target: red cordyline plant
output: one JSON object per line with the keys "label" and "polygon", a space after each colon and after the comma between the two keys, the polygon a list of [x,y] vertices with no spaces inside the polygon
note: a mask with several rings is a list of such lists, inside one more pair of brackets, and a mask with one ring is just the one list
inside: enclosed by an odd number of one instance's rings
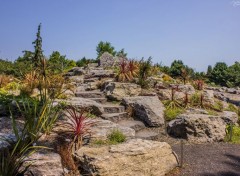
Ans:
{"label": "red cordyline plant", "polygon": [[197,90],[203,90],[204,81],[202,80],[196,80],[195,83]]}
{"label": "red cordyline plant", "polygon": [[69,129],[70,135],[72,136],[73,142],[72,140],[72,145],[74,145],[75,149],[76,150],[80,148],[82,144],[83,139],[91,136],[91,127],[94,123],[93,122],[88,116],[86,112],[87,112],[87,109],[80,109],[80,110],[73,106],[67,106],[66,108],[66,112],[65,114],[66,116],[69,120],[70,121],[66,123],[66,125]]}

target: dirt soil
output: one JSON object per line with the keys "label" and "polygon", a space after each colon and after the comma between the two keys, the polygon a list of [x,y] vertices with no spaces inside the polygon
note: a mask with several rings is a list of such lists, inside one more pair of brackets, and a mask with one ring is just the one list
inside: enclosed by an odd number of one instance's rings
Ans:
{"label": "dirt soil", "polygon": [[[240,144],[218,143],[213,143],[211,144],[184,144],[183,151],[184,155],[183,156],[183,163],[184,163],[182,168],[178,168],[171,172],[168,176],[240,176]],[[177,153],[180,161],[180,157],[181,152],[180,141],[179,143],[172,146],[173,150]]]}

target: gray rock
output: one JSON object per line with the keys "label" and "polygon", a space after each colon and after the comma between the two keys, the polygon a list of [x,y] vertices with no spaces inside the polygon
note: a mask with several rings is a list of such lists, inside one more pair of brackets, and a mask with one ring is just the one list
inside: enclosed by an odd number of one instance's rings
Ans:
{"label": "gray rock", "polygon": [[42,152],[37,152],[32,155],[27,159],[31,160],[26,162],[23,164],[27,165],[30,163],[32,163],[31,167],[29,169],[27,174],[24,175],[27,175],[31,176],[30,172],[32,172],[34,176],[45,176],[43,175],[50,176],[60,176],[64,175],[63,169],[61,161],[61,158],[59,154],[51,152],[52,151],[40,151]]}
{"label": "gray rock", "polygon": [[167,130],[168,132],[171,136],[183,138],[188,140],[192,142],[201,142],[199,143],[206,142],[218,142],[223,141],[226,134],[225,130],[226,128],[226,124],[220,117],[216,116],[212,116],[204,114],[182,114],[174,120],[170,121]]}
{"label": "gray rock", "polygon": [[91,131],[92,135],[91,138],[94,139],[99,139],[106,140],[108,135],[114,130],[118,130],[122,132],[127,138],[131,138],[135,137],[135,130],[131,129],[132,128],[125,127],[115,123],[108,120],[96,119],[95,119],[92,121],[94,125],[92,126]]}
{"label": "gray rock", "polygon": [[222,115],[221,113],[221,118],[223,119],[226,124],[236,124],[238,121],[238,116],[235,112],[227,111],[223,111]]}
{"label": "gray rock", "polygon": [[100,57],[99,59],[100,61],[100,66],[103,67],[113,67],[117,61],[118,62],[120,61],[116,60],[116,58],[115,58],[110,54],[108,52],[104,52]]}
{"label": "gray rock", "polygon": [[85,171],[89,175],[99,175],[110,176],[114,175],[123,176],[130,176],[134,175],[143,176],[150,176],[148,175],[157,176],[163,176],[177,166],[177,161],[175,156],[169,144],[162,142],[138,139],[133,139],[124,143],[116,145],[111,146],[95,147],[83,147],[75,153],[76,160],[79,162],[79,167]]}
{"label": "gray rock", "polygon": [[139,95],[141,92],[141,87],[138,85],[133,83],[129,83],[111,82],[105,82],[102,88],[102,91],[106,93],[107,96],[111,99],[120,101],[124,98],[122,97],[130,97]]}
{"label": "gray rock", "polygon": [[135,97],[129,97],[123,98],[123,103],[125,106],[129,106],[133,108],[134,114],[134,116],[143,121],[148,125],[151,127],[160,126],[164,125],[164,107],[160,100],[159,100],[157,96],[139,96]]}

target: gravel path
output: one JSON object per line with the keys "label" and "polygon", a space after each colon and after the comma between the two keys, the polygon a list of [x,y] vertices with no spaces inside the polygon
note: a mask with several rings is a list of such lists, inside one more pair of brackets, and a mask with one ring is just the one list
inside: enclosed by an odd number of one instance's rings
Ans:
{"label": "gravel path", "polygon": [[[184,163],[183,168],[174,171],[168,176],[240,176],[240,145],[235,144],[221,143],[215,143],[211,144],[184,144]],[[180,159],[180,145],[178,144],[173,146],[173,150],[177,153]]]}

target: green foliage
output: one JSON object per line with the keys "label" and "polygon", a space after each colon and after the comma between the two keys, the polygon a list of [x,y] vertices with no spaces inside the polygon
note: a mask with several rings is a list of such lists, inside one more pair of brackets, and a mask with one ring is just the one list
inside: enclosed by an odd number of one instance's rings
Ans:
{"label": "green foliage", "polygon": [[165,120],[168,121],[175,119],[178,115],[183,113],[185,111],[181,108],[167,108],[167,110],[166,108],[164,112],[165,116]]}
{"label": "green foliage", "polygon": [[87,64],[91,63],[95,63],[99,62],[95,59],[86,59],[86,57],[83,57],[83,58],[77,61],[76,64],[78,67],[83,67],[87,66]]}
{"label": "green foliage", "polygon": [[227,86],[227,73],[228,67],[226,63],[222,62],[218,62],[214,67],[209,77],[210,81],[211,81],[219,85],[223,86]]}
{"label": "green foliage", "polygon": [[125,53],[124,49],[122,49],[116,53],[116,56],[120,57],[125,58],[127,57],[127,53]]}
{"label": "green foliage", "polygon": [[4,74],[9,75],[14,74],[14,65],[11,61],[0,59],[0,74]]}
{"label": "green foliage", "polygon": [[48,62],[49,66],[51,69],[55,74],[62,73],[63,73],[65,69],[66,70],[71,68],[75,66],[76,66],[76,65],[75,61],[67,59],[66,56],[61,55],[58,51],[54,51],[50,56]]}
{"label": "green foliage", "polygon": [[57,106],[54,107],[52,101],[45,101],[44,104],[34,99],[26,98],[22,98],[21,102],[17,102],[17,105],[18,109],[25,121],[25,129],[28,137],[30,141],[35,142],[40,138],[42,134],[49,134],[51,131],[57,119],[59,114],[59,110]]}
{"label": "green foliage", "polygon": [[145,61],[144,58],[142,58],[139,64],[138,82],[139,85],[143,88],[148,88],[149,81],[147,79],[151,74],[152,60],[151,62],[152,58],[150,57],[149,56],[148,60]]}
{"label": "green foliage", "polygon": [[[0,175],[3,176],[10,176],[24,175],[27,171],[29,167],[30,167],[32,163],[31,161],[27,159],[30,156],[38,150],[47,147],[40,146],[36,146],[35,144],[36,140],[31,140],[29,137],[30,132],[26,127],[26,123],[24,124],[24,128],[22,129],[20,133],[16,123],[15,119],[16,118],[12,117],[12,124],[14,135],[15,133],[16,140],[11,139],[2,137],[1,136],[0,140],[4,142],[8,145],[8,147],[2,150],[0,154]],[[29,162],[26,164],[24,163]]]}
{"label": "green foliage", "polygon": [[115,48],[111,45],[111,44],[110,42],[106,42],[100,41],[96,48],[97,54],[97,58],[99,58],[104,52],[108,52],[108,53],[113,55],[114,57],[116,54]]}
{"label": "green foliage", "polygon": [[223,111],[223,103],[220,101],[215,101],[215,103],[213,107],[211,107],[215,110],[220,112]]}
{"label": "green foliage", "polygon": [[226,85],[229,87],[235,87],[240,86],[240,64],[239,62],[235,62],[235,64],[234,64],[228,68],[227,75],[227,80]]}
{"label": "green foliage", "polygon": [[108,136],[109,144],[113,144],[113,145],[115,144],[122,143],[126,141],[126,137],[122,132],[117,129],[113,130]]}
{"label": "green foliage", "polygon": [[239,112],[238,113],[238,108],[234,105],[230,103],[229,102],[227,109],[226,107],[225,111],[230,111],[234,112],[238,114]]}
{"label": "green foliage", "polygon": [[240,127],[234,125],[230,126],[232,125],[227,125],[226,130],[226,135],[225,140],[226,142],[230,141],[228,142],[239,144],[240,142]]}
{"label": "green foliage", "polygon": [[34,45],[35,50],[34,55],[32,59],[33,59],[32,62],[33,60],[34,67],[38,67],[41,61],[44,57],[43,54],[42,45],[41,30],[41,22],[38,27],[38,30],[36,36],[37,37],[35,41],[31,44],[35,44]]}

